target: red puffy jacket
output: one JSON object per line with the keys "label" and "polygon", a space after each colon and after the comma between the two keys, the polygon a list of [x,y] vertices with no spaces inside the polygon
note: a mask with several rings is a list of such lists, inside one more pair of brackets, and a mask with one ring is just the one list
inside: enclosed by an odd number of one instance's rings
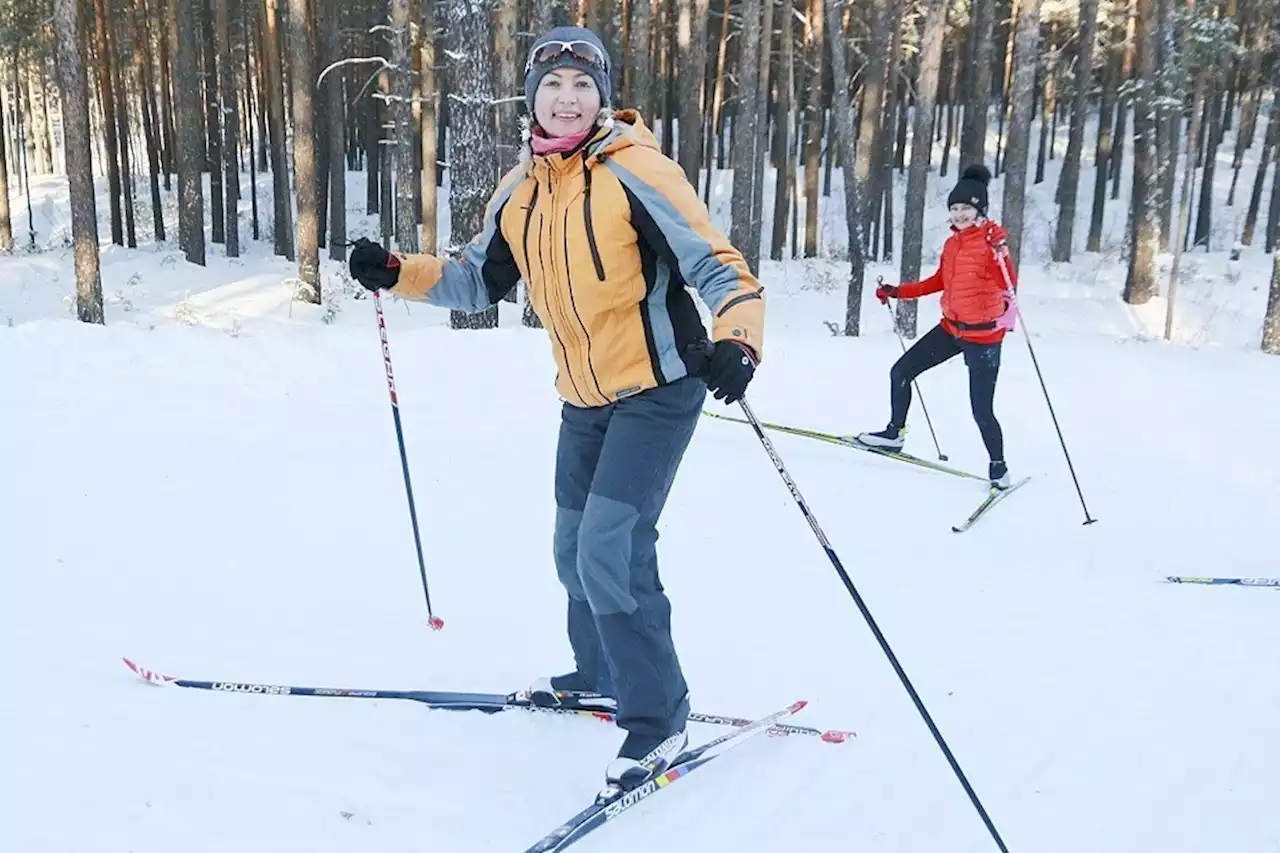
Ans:
{"label": "red puffy jacket", "polygon": [[[987,222],[961,230],[954,229],[944,246],[939,268],[932,276],[919,282],[899,285],[898,299],[913,299],[941,291],[942,326],[951,335],[976,343],[996,343],[1003,339],[1006,330],[997,327],[996,321],[1008,310],[1007,287],[988,236],[991,223]],[[1017,272],[1010,259],[1006,258],[1006,264],[1012,284],[1016,288],[1018,280]]]}

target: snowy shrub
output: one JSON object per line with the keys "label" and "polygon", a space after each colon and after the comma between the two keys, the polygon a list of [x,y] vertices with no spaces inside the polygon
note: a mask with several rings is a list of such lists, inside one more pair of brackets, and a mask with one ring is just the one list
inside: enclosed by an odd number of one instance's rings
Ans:
{"label": "snowy shrub", "polygon": [[193,307],[189,301],[190,290],[183,294],[184,295],[182,300],[175,306],[174,313],[175,319],[186,325],[198,325],[199,319]]}
{"label": "snowy shrub", "polygon": [[842,288],[843,283],[838,280],[832,272],[829,264],[816,259],[809,258],[803,260],[803,273],[800,290],[822,293],[832,293]]}

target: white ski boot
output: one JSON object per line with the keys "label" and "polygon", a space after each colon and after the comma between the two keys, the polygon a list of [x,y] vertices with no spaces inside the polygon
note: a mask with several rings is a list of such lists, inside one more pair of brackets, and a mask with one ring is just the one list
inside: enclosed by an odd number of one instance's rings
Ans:
{"label": "white ski boot", "polygon": [[900,428],[890,424],[887,428],[879,432],[873,432],[861,433],[856,436],[856,440],[867,446],[893,451],[901,450],[905,443],[905,428]]}
{"label": "white ski boot", "polygon": [[608,766],[606,772],[606,782],[599,795],[603,798],[609,798],[620,792],[632,790],[665,771],[688,744],[687,730],[683,729],[654,744],[653,738],[638,738],[634,735],[628,735],[617,756]]}

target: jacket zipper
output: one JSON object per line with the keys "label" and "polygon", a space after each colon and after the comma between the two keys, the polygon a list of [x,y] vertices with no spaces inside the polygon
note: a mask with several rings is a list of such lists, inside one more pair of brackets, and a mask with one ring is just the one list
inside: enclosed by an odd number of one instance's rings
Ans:
{"label": "jacket zipper", "polygon": [[577,385],[573,375],[573,367],[570,360],[568,350],[557,328],[558,324],[556,314],[551,303],[554,281],[550,287],[547,282],[546,268],[542,248],[544,230],[543,225],[543,217],[540,213],[538,238],[539,258],[543,296],[550,319],[549,328],[561,351],[567,375],[576,395],[581,399],[583,395]]}
{"label": "jacket zipper", "polygon": [[737,304],[748,300],[762,298],[758,292],[754,292],[740,295],[730,300],[717,312],[717,316],[722,317],[731,308]]}
{"label": "jacket zipper", "polygon": [[592,183],[591,170],[587,165],[584,158],[584,216],[588,243],[597,278],[601,282],[605,282],[605,273],[595,236],[593,224],[591,201],[591,189]]}
{"label": "jacket zipper", "polygon": [[535,180],[535,187],[527,209],[526,218],[524,225],[523,238],[523,250],[526,269],[531,269],[531,264],[529,254],[529,231],[533,214],[537,203],[539,192],[539,183]]}
{"label": "jacket zipper", "polygon": [[591,362],[591,347],[590,336],[580,315],[577,310],[573,294],[570,269],[572,265],[569,253],[569,247],[567,238],[569,211],[566,206],[562,233],[565,262],[566,288],[574,316],[582,330],[585,343],[584,360],[598,394],[606,404],[610,401],[600,387],[598,380]]}

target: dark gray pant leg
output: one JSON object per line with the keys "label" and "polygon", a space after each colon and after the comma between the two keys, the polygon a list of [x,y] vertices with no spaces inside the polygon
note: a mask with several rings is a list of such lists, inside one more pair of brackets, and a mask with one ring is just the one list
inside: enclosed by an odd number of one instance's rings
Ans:
{"label": "dark gray pant leg", "polygon": [[702,380],[689,378],[620,401],[614,405],[580,522],[577,558],[579,581],[590,607],[616,689],[619,726],[636,735],[661,737],[683,726],[689,710],[688,692],[671,636],[671,607],[659,578],[656,546],[657,524],[681,460],[694,431],[705,399],[706,387]]}
{"label": "dark gray pant leg", "polygon": [[554,555],[558,576],[568,595],[567,630],[577,669],[594,691],[614,696],[612,676],[605,661],[599,635],[578,571],[578,541],[581,522],[613,407],[583,409],[564,404],[557,451],[554,490],[557,510],[554,537]]}

